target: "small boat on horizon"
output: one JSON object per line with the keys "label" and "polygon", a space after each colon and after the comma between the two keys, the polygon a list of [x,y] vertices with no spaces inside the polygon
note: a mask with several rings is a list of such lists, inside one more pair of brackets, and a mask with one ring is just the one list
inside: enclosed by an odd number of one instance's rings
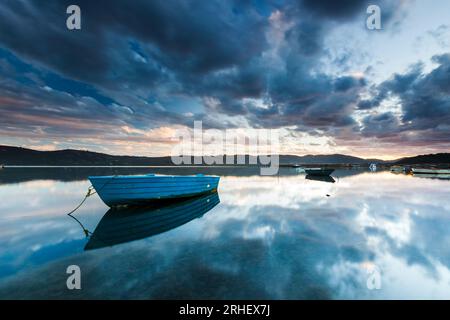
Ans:
{"label": "small boat on horizon", "polygon": [[305,168],[305,173],[306,171],[307,175],[314,176],[330,176],[334,171],[334,169],[320,168]]}
{"label": "small boat on horizon", "polygon": [[390,167],[390,171],[393,173],[403,173],[405,172],[405,168],[403,166],[395,165]]}
{"label": "small boat on horizon", "polygon": [[143,205],[160,200],[169,199],[190,197],[207,193],[213,192],[217,190],[220,177],[216,176],[192,175],[188,176],[162,175],[149,174],[147,175],[129,175],[107,176],[92,176],[88,177],[93,187],[103,202],[110,207],[126,205]]}
{"label": "small boat on horizon", "polygon": [[305,173],[305,169],[302,167],[296,167],[295,170],[296,173]]}

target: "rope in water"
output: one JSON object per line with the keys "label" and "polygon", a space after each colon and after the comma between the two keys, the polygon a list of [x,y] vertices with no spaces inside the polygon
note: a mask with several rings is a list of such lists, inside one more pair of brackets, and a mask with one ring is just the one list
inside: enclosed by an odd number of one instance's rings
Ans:
{"label": "rope in water", "polygon": [[[68,213],[66,214],[70,216],[82,206],[87,199],[88,198],[93,195],[97,193],[99,193],[94,189],[95,188],[91,185],[88,189],[87,193],[84,198],[78,206]],[[111,182],[112,182],[115,177],[116,179],[116,175],[114,176],[112,176],[111,179],[106,182],[99,190],[100,191],[107,185]]]}
{"label": "rope in water", "polygon": [[68,216],[75,220],[81,227],[82,228],[84,233],[86,237],[88,237],[93,234],[93,233],[86,229],[82,223],[74,216],[70,214],[68,214]]}
{"label": "rope in water", "polygon": [[[81,227],[86,237],[92,236],[94,234],[93,233],[86,229],[82,223],[75,217],[72,214],[80,208],[89,197],[97,193],[99,193],[94,189],[93,185],[89,186],[87,192],[85,196],[78,206],[68,213],[66,214],[75,220]],[[99,191],[101,190],[117,176],[114,176],[100,188]]]}
{"label": "rope in water", "polygon": [[88,189],[87,193],[84,198],[78,206],[73,209],[73,210],[68,213],[67,214],[67,215],[71,215],[81,207],[87,199],[89,197],[97,193],[94,189],[95,188],[91,185]]}

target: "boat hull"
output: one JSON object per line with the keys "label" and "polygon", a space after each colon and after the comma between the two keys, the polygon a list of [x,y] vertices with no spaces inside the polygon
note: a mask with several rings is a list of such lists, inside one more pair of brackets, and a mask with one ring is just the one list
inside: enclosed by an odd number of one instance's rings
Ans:
{"label": "boat hull", "polygon": [[139,175],[135,176],[96,176],[88,177],[99,196],[105,204],[111,207],[126,205],[143,205],[160,200],[166,199],[190,197],[202,194],[213,192],[217,190],[220,177],[216,176],[205,176],[201,175],[191,176],[176,176],[154,175]]}
{"label": "boat hull", "polygon": [[329,176],[331,175],[324,176],[316,175],[317,176],[311,175],[306,175],[305,179],[310,180],[318,181],[323,182],[334,183],[336,182],[333,177]]}
{"label": "boat hull", "polygon": [[392,166],[390,169],[391,172],[394,173],[404,173],[406,171],[404,167],[400,166]]}
{"label": "boat hull", "polygon": [[334,169],[313,168],[312,168],[305,168],[305,172],[310,176],[330,176],[334,171]]}

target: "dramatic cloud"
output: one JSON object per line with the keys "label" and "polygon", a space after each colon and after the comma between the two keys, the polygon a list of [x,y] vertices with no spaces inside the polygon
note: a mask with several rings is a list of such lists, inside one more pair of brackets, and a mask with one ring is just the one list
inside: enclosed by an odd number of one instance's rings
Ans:
{"label": "dramatic cloud", "polygon": [[310,0],[305,0],[301,2],[305,8],[309,10],[318,15],[329,18],[336,19],[345,19],[357,14],[365,11],[365,9],[370,1],[352,0],[333,1],[333,0],[318,1]]}
{"label": "dramatic cloud", "polygon": [[[348,1],[270,0],[258,2],[248,1],[134,1],[127,3],[116,1],[77,1],[82,13],[82,30],[71,31],[66,28],[66,9],[71,1],[5,1],[0,4],[0,29],[8,31],[0,33],[0,104],[3,113],[0,143],[29,145],[32,137],[35,144],[63,143],[76,136],[80,146],[93,146],[88,141],[90,136],[95,136],[97,149],[103,138],[109,140],[148,139],[147,131],[163,127],[192,126],[194,120],[203,120],[205,128],[281,128],[322,136],[326,141],[335,140],[341,147],[354,146],[370,138],[394,139],[396,133],[406,134],[430,130],[422,140],[437,141],[440,147],[448,128],[441,122],[448,116],[448,57],[442,54],[434,58],[440,67],[427,75],[422,65],[418,64],[405,73],[394,69],[381,84],[373,80],[371,71],[380,61],[367,61],[369,49],[329,43],[335,34],[352,27],[365,37],[386,39],[399,30],[400,17],[415,3],[407,1]],[[368,4],[378,4],[382,10],[383,28],[390,31],[370,31],[365,28]],[[446,29],[442,22],[423,31],[430,37],[441,38]],[[132,128],[135,135],[116,129],[123,127]],[[120,152],[117,148],[111,146],[111,152]]]}
{"label": "dramatic cloud", "polygon": [[430,73],[424,73],[422,64],[412,65],[409,71],[403,74],[396,74],[390,79],[380,84],[376,89],[378,93],[373,99],[364,101],[364,109],[376,108],[386,101],[394,98],[399,100],[398,104],[401,108],[401,113],[397,116],[390,112],[381,113],[367,116],[364,120],[364,126],[363,133],[367,135],[374,135],[378,137],[389,137],[389,139],[402,140],[406,143],[410,142],[426,144],[431,142],[448,144],[450,132],[450,54],[435,56],[431,60],[438,65]]}

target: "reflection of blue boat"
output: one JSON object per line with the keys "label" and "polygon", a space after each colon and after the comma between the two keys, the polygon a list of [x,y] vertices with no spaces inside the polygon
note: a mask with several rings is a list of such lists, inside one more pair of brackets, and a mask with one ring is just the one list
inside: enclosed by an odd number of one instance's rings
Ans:
{"label": "reflection of blue boat", "polygon": [[133,176],[91,176],[89,179],[99,196],[105,204],[111,207],[121,205],[140,205],[157,200],[185,197],[189,197],[217,190],[220,177],[216,176],[205,176],[201,175],[187,176],[151,175],[137,175]]}
{"label": "reflection of blue boat", "polygon": [[168,204],[159,203],[150,207],[135,207],[110,209],[103,217],[92,234],[89,241],[85,246],[85,250],[95,249],[145,238],[171,230],[203,215],[217,205],[220,201],[218,194],[219,193],[215,192],[210,194],[192,198],[189,198]]}

